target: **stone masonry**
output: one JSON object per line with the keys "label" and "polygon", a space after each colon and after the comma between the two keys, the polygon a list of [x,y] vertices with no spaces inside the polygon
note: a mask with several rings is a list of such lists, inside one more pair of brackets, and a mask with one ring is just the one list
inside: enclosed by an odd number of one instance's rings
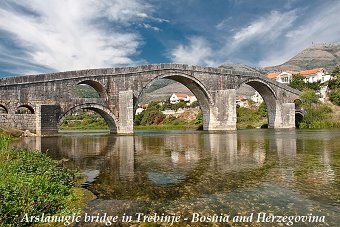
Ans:
{"label": "stone masonry", "polygon": [[[46,74],[12,77],[0,79],[0,107],[3,111],[0,115],[0,127],[11,127],[21,129],[27,129],[41,135],[56,134],[59,126],[66,116],[80,109],[89,109],[97,112],[107,121],[111,132],[125,134],[133,133],[133,120],[138,101],[148,87],[156,80],[164,78],[175,80],[188,87],[197,98],[203,113],[203,130],[236,130],[236,112],[235,91],[243,84],[248,84],[260,93],[267,105],[269,128],[295,128],[295,110],[294,101],[299,98],[299,91],[269,79],[258,73],[234,71],[225,69],[177,64],[159,64],[157,65],[147,65],[135,67],[94,69]],[[92,86],[98,93],[101,98],[75,98],[74,87],[78,84],[86,84]],[[32,114],[17,114],[18,107],[26,107]]]}

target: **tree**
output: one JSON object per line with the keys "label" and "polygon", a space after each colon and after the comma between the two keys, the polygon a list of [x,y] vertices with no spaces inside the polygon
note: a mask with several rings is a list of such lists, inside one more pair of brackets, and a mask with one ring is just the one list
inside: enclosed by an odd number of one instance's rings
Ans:
{"label": "tree", "polygon": [[300,123],[300,127],[303,128],[319,128],[328,127],[326,122],[325,119],[328,119],[328,114],[333,111],[330,108],[324,104],[320,103],[317,96],[313,90],[309,89],[305,89],[300,95],[301,105],[305,112],[302,122]]}
{"label": "tree", "polygon": [[332,90],[331,91],[329,94],[329,100],[334,104],[340,106],[340,88]]}
{"label": "tree", "polygon": [[293,76],[291,82],[289,84],[291,87],[301,91],[307,88],[316,91],[320,90],[321,84],[321,82],[320,81],[309,83],[304,81],[305,78],[302,76],[298,74],[298,75]]}
{"label": "tree", "polygon": [[317,95],[316,95],[314,90],[310,89],[306,89],[301,93],[300,98],[302,107],[306,110],[311,108],[314,105],[312,104],[317,104],[319,101]]}
{"label": "tree", "polygon": [[331,75],[332,79],[328,82],[328,86],[331,90],[340,88],[340,68],[339,66],[337,67],[332,71]]}
{"label": "tree", "polygon": [[301,91],[306,88],[306,83],[304,81],[304,77],[298,74],[298,75],[293,76],[291,82],[290,80],[289,86],[296,89]]}

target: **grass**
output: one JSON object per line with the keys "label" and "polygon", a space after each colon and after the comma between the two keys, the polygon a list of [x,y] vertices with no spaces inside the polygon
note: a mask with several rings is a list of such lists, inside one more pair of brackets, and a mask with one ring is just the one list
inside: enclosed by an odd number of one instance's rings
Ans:
{"label": "grass", "polygon": [[84,189],[77,187],[77,182],[81,178],[77,171],[65,169],[59,166],[57,161],[51,159],[46,155],[39,152],[25,149],[15,150],[10,149],[8,143],[16,138],[5,133],[5,130],[0,130],[0,177],[0,202],[0,226],[28,226],[32,223],[21,222],[27,213],[30,216],[39,216],[43,213],[46,215],[66,215],[79,214],[84,206],[87,197],[92,199]]}

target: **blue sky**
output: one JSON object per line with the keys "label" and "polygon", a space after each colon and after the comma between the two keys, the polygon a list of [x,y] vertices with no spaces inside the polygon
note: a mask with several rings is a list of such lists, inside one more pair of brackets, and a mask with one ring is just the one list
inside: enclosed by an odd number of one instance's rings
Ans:
{"label": "blue sky", "polygon": [[240,63],[252,66],[269,66],[283,63],[313,43],[340,42],[340,1],[332,0],[167,0],[19,0],[2,0],[0,7],[0,75],[4,76],[42,73],[93,68],[130,66],[173,62],[209,66],[218,66],[224,63]]}

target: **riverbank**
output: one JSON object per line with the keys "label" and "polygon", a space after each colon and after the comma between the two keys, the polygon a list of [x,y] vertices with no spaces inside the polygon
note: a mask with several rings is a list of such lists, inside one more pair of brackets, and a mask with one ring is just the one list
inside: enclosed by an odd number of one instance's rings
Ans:
{"label": "riverbank", "polygon": [[80,187],[83,180],[81,175],[75,170],[70,170],[62,167],[62,163],[51,159],[46,155],[42,153],[25,149],[14,150],[9,148],[9,143],[16,138],[11,132],[11,130],[0,130],[0,176],[0,195],[1,199],[0,208],[0,225],[27,226],[37,221],[32,221],[25,218],[28,216],[53,215],[65,215],[80,214],[89,200],[95,199],[93,194],[86,190]]}

